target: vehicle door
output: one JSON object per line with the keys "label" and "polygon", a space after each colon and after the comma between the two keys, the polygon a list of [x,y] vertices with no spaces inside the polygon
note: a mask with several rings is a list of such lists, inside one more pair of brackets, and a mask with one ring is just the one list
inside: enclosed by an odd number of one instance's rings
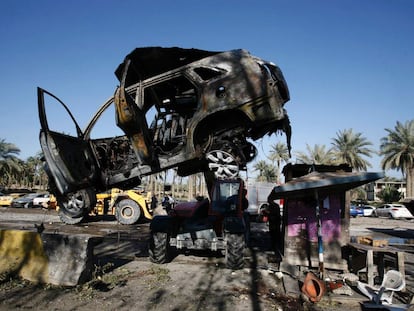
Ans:
{"label": "vehicle door", "polygon": [[[82,131],[66,105],[58,98],[49,92],[41,88],[37,88],[38,102],[38,108],[41,127],[39,140],[46,164],[45,168],[51,181],[54,182],[57,189],[62,195],[90,187],[97,182],[99,173],[95,158],[88,140],[85,140]],[[52,124],[60,129],[54,130],[48,126]],[[54,116],[58,113],[58,119]],[[46,110],[48,113],[48,118],[46,115]]]}

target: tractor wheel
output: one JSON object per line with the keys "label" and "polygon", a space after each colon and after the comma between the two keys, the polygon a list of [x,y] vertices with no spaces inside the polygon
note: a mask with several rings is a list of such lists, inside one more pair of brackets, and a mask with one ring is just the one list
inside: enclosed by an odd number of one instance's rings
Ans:
{"label": "tractor wheel", "polygon": [[139,219],[141,215],[141,209],[138,203],[131,199],[124,199],[120,201],[119,201],[116,206],[115,216],[119,223],[127,225],[136,223]]}
{"label": "tractor wheel", "polygon": [[168,262],[170,258],[169,249],[169,236],[167,233],[161,232],[152,232],[151,234],[149,246],[149,255],[150,261],[156,263],[161,264],[166,263]]}
{"label": "tractor wheel", "polygon": [[244,265],[244,259],[243,252],[244,254],[245,241],[244,234],[226,234],[226,264],[227,268],[234,270],[242,269]]}

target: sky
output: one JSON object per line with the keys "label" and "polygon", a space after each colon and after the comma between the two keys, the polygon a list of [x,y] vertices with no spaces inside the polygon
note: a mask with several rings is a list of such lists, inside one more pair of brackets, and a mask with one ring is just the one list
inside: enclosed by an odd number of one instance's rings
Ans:
{"label": "sky", "polygon": [[[220,51],[242,48],[261,58],[276,63],[282,70],[288,85],[291,99],[285,106],[290,117],[293,131],[292,142],[293,164],[296,152],[306,151],[306,145],[326,145],[328,149],[338,132],[350,128],[372,142],[374,150],[379,151],[380,139],[386,135],[386,128],[393,129],[398,121],[405,122],[413,119],[414,79],[414,0],[277,0],[235,1],[231,0],[189,1],[73,0],[69,1],[29,0],[0,0],[0,97],[0,138],[20,148],[19,158],[25,160],[41,150],[38,137],[40,129],[37,106],[36,87],[41,87],[56,95],[67,104],[81,128],[85,127],[98,108],[112,95],[118,83],[114,71],[128,53],[137,47],[153,46],[193,48]],[[265,158],[271,145],[286,140],[284,136],[274,135],[257,142],[259,154],[254,162]],[[365,159],[371,163],[370,171],[381,171],[380,156]],[[390,171],[385,174],[398,177],[399,173]]]}

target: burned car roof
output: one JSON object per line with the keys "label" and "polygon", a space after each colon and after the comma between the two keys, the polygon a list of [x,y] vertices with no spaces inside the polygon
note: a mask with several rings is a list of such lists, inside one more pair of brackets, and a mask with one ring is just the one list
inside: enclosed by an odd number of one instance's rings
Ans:
{"label": "burned car roof", "polygon": [[217,54],[222,52],[207,51],[193,48],[189,49],[174,47],[167,48],[161,47],[144,47],[135,49],[125,57],[125,61],[119,65],[115,72],[115,74],[120,81],[125,68],[126,60],[131,60],[133,69],[133,72],[128,75],[125,85],[126,87],[145,79],[180,67],[201,59]]}

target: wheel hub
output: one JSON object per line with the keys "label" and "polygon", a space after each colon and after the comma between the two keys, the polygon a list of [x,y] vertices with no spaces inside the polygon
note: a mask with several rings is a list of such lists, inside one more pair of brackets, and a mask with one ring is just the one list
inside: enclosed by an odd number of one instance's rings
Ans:
{"label": "wheel hub", "polygon": [[234,156],[227,152],[220,150],[213,150],[207,153],[206,157],[209,163],[208,164],[209,169],[213,172],[217,178],[233,178],[238,176],[239,170],[239,166],[234,157]]}
{"label": "wheel hub", "polygon": [[132,217],[134,213],[132,208],[128,207],[124,207],[121,212],[122,216],[126,218],[130,218]]}

